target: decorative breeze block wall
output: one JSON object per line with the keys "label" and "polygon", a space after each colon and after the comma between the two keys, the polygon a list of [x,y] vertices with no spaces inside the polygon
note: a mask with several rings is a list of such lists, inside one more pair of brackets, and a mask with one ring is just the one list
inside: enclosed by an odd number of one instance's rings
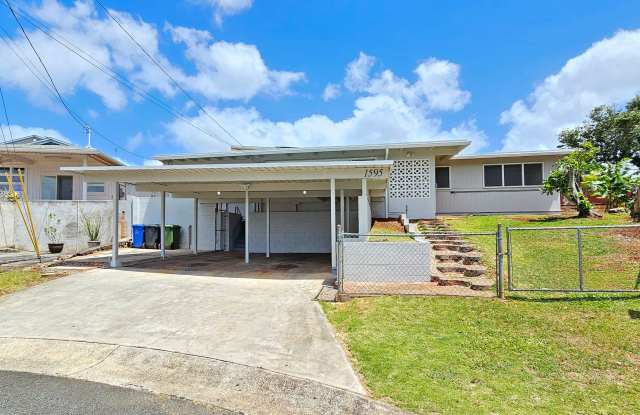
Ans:
{"label": "decorative breeze block wall", "polygon": [[389,194],[390,198],[426,198],[430,197],[430,159],[413,159],[411,160],[398,160],[394,161],[390,174],[389,185]]}

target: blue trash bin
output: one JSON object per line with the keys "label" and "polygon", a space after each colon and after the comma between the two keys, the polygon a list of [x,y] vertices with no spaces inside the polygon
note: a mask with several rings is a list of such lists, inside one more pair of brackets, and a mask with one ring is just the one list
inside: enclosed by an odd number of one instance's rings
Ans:
{"label": "blue trash bin", "polygon": [[144,226],[145,225],[135,224],[133,225],[132,226],[133,230],[132,235],[133,235],[132,242],[132,246],[135,248],[144,248],[145,239],[145,235]]}

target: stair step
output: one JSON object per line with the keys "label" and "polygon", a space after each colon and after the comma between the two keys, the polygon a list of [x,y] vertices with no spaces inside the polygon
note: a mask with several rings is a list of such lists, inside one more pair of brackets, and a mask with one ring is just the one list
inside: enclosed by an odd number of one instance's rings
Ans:
{"label": "stair step", "polygon": [[475,248],[473,246],[466,244],[462,244],[440,243],[432,243],[432,249],[436,251],[454,251],[466,253],[474,251]]}
{"label": "stair step", "polygon": [[438,251],[435,255],[436,259],[440,261],[447,261],[460,262],[466,265],[470,265],[480,263],[482,259],[482,255],[477,252],[468,252],[446,251]]}
{"label": "stair step", "polygon": [[436,282],[442,286],[461,286],[468,287],[474,290],[489,290],[493,288],[495,282],[489,278],[481,277],[465,277],[455,276],[439,275],[437,276],[432,276],[432,281]]}
{"label": "stair step", "polygon": [[466,277],[478,277],[484,275],[486,271],[485,267],[477,264],[473,265],[467,265],[456,263],[450,264],[437,264],[436,267],[440,272],[445,273],[456,273],[464,275]]}

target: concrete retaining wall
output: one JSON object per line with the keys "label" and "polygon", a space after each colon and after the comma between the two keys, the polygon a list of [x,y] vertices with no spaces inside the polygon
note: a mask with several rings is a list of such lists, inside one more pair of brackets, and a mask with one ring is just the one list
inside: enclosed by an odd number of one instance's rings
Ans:
{"label": "concrete retaining wall", "polygon": [[[82,220],[82,213],[90,216],[95,215],[102,217],[101,242],[105,244],[111,243],[113,232],[113,205],[111,201],[35,201],[30,204],[33,219],[37,234],[40,249],[44,252],[48,250],[47,245],[49,241],[44,231],[49,216],[52,212],[60,222],[58,228],[61,235],[61,240],[64,244],[64,253],[70,253],[80,251],[88,248],[88,238],[84,231]],[[13,203],[0,202],[0,246],[7,246],[28,251],[33,251],[33,247],[19,212]],[[130,201],[120,201],[120,208],[124,213],[125,219],[129,217],[130,207]],[[125,224],[124,229],[129,227]]]}
{"label": "concrete retaining wall", "polygon": [[430,264],[431,260],[431,247],[429,243],[415,242],[381,242],[351,241],[345,240],[343,244],[343,270],[344,282],[385,282],[404,283],[427,282],[431,280]]}

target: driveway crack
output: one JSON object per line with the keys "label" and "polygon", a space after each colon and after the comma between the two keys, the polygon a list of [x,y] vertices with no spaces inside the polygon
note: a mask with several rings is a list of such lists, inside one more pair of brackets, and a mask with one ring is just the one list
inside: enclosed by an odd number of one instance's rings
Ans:
{"label": "driveway crack", "polygon": [[98,366],[104,362],[110,357],[114,354],[113,353],[121,347],[121,345],[116,345],[106,356],[97,362],[90,365],[84,368],[65,374],[65,376],[71,376],[79,373],[85,371],[89,370]]}

